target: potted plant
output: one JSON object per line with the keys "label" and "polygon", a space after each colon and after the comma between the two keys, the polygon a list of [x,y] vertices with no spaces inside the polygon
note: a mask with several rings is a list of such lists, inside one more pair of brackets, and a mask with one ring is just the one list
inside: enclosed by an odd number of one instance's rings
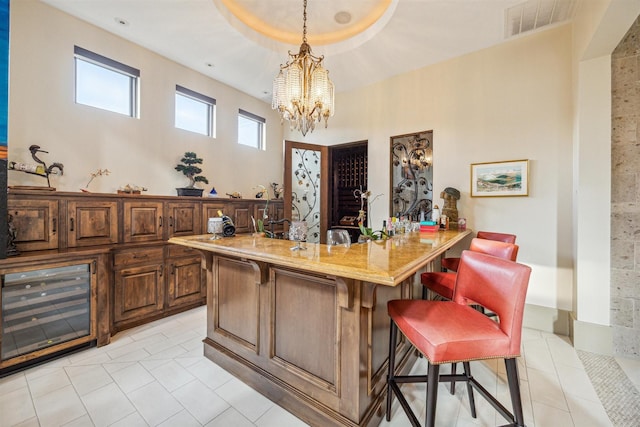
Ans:
{"label": "potted plant", "polygon": [[206,177],[199,175],[203,170],[197,164],[202,164],[203,160],[197,157],[196,153],[192,152],[186,152],[181,160],[182,163],[177,165],[174,169],[183,173],[189,180],[189,186],[182,188],[176,188],[178,196],[194,196],[201,197],[203,190],[195,187],[195,182],[202,182],[208,184],[208,181]]}

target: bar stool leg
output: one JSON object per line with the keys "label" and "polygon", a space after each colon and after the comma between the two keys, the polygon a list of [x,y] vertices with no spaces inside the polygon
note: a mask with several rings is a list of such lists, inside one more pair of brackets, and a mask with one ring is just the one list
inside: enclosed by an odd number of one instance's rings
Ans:
{"label": "bar stool leg", "polygon": [[477,417],[474,397],[472,385],[470,379],[471,379],[470,362],[463,362],[464,372],[467,379],[466,383],[468,394],[470,405],[470,409],[472,417],[475,418]]}
{"label": "bar stool leg", "polygon": [[[455,385],[456,381],[455,380],[451,380],[450,387],[450,394],[454,395],[455,393]],[[457,373],[457,362],[456,364],[455,362],[451,364],[451,374],[454,375]]]}
{"label": "bar stool leg", "polygon": [[426,393],[426,412],[425,427],[435,427],[435,421],[437,397],[439,378],[439,371],[440,365],[435,365],[428,362],[428,371]]}
{"label": "bar stool leg", "polygon": [[391,381],[394,381],[395,375],[395,346],[397,339],[397,327],[392,319],[390,322],[390,334],[389,345],[388,366],[387,387],[386,406],[386,420],[390,421],[392,401],[392,396],[393,392],[391,388]]}
{"label": "bar stool leg", "polygon": [[519,376],[517,366],[517,358],[511,358],[509,359],[505,359],[505,364],[510,392],[515,420],[515,426],[520,427],[525,427],[523,413],[519,382]]}

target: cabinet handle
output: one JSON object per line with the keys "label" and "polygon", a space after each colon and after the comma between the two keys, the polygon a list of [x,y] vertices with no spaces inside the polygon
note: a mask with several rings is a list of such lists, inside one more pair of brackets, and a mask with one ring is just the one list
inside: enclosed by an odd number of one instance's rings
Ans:
{"label": "cabinet handle", "polygon": [[134,254],[133,257],[133,259],[139,259],[148,258],[149,255],[148,254],[144,254],[138,255],[139,254]]}
{"label": "cabinet handle", "polygon": [[162,277],[163,277],[163,270],[162,266],[159,270],[159,276]]}
{"label": "cabinet handle", "polygon": [[74,219],[72,218],[70,218],[70,231],[74,231]]}
{"label": "cabinet handle", "polygon": [[174,275],[175,273],[175,264],[171,264],[171,274]]}
{"label": "cabinet handle", "polygon": [[173,218],[171,215],[169,218],[169,226],[172,227],[173,227]]}
{"label": "cabinet handle", "polygon": [[57,232],[57,218],[53,218],[52,221],[52,232],[55,233]]}
{"label": "cabinet handle", "polygon": [[95,275],[96,273],[97,265],[97,261],[95,260],[94,259],[91,263],[91,274]]}
{"label": "cabinet handle", "polygon": [[162,227],[163,225],[163,216],[160,216],[159,219],[159,227]]}

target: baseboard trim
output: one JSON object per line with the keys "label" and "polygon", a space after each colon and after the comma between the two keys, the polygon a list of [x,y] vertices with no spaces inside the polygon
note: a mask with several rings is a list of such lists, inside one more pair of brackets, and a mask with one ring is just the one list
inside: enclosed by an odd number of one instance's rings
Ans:
{"label": "baseboard trim", "polygon": [[570,317],[568,311],[547,307],[530,304],[526,304],[524,312],[523,325],[524,327],[561,335],[570,336]]}
{"label": "baseboard trim", "polygon": [[575,349],[609,356],[613,356],[613,332],[611,327],[577,320],[574,312],[530,304],[526,304],[523,319],[523,327],[561,335],[569,336]]}
{"label": "baseboard trim", "polygon": [[571,324],[571,337],[573,345],[575,349],[609,356],[613,356],[613,329],[609,326],[580,321],[576,319],[575,315],[572,311],[570,314]]}

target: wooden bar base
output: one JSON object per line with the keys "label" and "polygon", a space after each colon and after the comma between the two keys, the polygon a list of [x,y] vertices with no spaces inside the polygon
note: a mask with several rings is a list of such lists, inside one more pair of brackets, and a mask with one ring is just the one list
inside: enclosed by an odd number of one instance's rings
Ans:
{"label": "wooden bar base", "polygon": [[[393,299],[420,298],[422,293],[418,274],[434,267],[430,264],[447,249],[465,237],[469,233],[445,232],[426,238],[417,233],[387,242],[353,245],[349,249],[309,243],[306,251],[291,251],[292,242],[250,236],[213,240],[206,236],[174,238],[169,241],[202,250],[207,277],[207,336],[204,342],[204,355],[252,387],[312,426],[377,426],[385,414],[386,381],[389,343],[389,320],[386,303]],[[403,338],[396,343],[396,355],[402,374],[408,373],[417,356],[410,343]]]}
{"label": "wooden bar base", "polygon": [[[388,333],[386,302],[390,299],[412,296],[411,281],[394,288],[350,280],[352,299],[339,297],[340,278],[328,278],[309,274],[301,275],[297,272],[271,265],[218,256],[211,260],[214,266],[212,283],[207,337],[204,341],[205,356],[312,426],[377,426],[384,415]],[[408,372],[417,357],[408,342],[399,342],[397,356],[404,373]],[[255,277],[268,277],[267,282],[255,282]],[[309,316],[300,316],[300,310],[307,307]],[[258,329],[262,334],[253,334]]]}

